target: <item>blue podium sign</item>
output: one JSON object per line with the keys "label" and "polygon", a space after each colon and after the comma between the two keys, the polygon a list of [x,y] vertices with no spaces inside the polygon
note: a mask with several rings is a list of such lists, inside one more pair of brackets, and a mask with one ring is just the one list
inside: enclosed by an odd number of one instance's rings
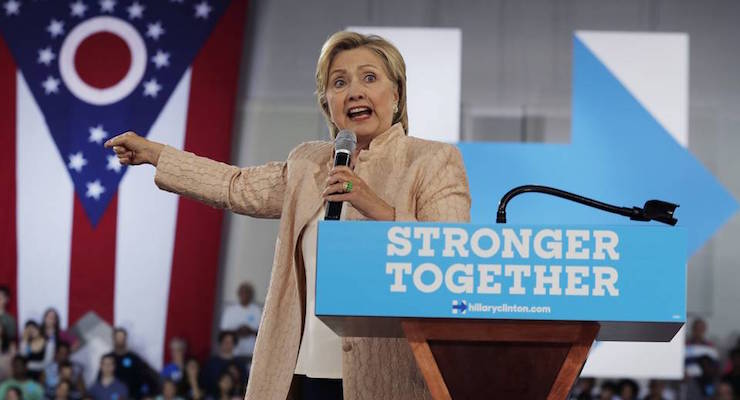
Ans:
{"label": "blue podium sign", "polygon": [[554,226],[478,225],[474,224],[323,221],[319,223],[316,286],[316,314],[338,333],[347,336],[403,336],[397,322],[404,318],[431,318],[596,321],[601,323],[600,340],[632,340],[655,341],[670,340],[685,321],[686,297],[686,236],[682,229],[670,227],[620,226]]}

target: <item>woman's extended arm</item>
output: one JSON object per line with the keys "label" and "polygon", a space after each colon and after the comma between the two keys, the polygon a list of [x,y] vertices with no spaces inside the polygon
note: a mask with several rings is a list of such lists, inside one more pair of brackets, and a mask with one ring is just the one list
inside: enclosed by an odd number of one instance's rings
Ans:
{"label": "woman's extended arm", "polygon": [[130,131],[107,141],[105,146],[113,149],[123,165],[151,164],[157,167],[155,182],[161,189],[192,198],[218,208],[225,208],[239,213],[261,218],[279,218],[287,179],[287,162],[276,162],[254,167],[240,168],[205,158],[148,140]]}

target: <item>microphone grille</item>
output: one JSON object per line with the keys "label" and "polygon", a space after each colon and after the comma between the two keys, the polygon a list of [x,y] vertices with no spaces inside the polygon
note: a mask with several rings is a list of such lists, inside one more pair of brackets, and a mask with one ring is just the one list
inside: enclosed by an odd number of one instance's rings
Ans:
{"label": "microphone grille", "polygon": [[355,149],[357,141],[355,133],[349,130],[345,129],[340,131],[337,135],[335,139],[335,151],[340,150],[346,150],[352,153]]}

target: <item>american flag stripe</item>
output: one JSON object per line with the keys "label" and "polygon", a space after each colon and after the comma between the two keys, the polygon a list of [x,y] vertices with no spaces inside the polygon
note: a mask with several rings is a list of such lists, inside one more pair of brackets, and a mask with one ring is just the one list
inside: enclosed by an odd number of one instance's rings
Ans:
{"label": "american flag stripe", "polygon": [[[14,294],[16,290],[17,275],[16,230],[16,162],[15,156],[16,142],[16,134],[15,130],[16,120],[16,66],[4,39],[0,35],[0,85],[3,89],[0,93],[0,121],[0,149],[5,149],[5,156],[0,157],[0,183],[4,184],[0,194],[0,237],[0,255],[2,259],[0,263],[0,282],[9,286]],[[11,302],[10,307],[10,312],[17,316],[17,302]]]}
{"label": "american flag stripe", "polygon": [[[211,322],[213,321],[214,303],[202,302],[201,298],[215,298],[217,286],[218,270],[213,260],[218,260],[220,251],[223,214],[207,206],[185,199],[180,199],[178,210],[178,231],[175,242],[166,331],[166,340],[177,335],[191,338],[191,350],[198,355],[208,354],[210,348]],[[244,22],[247,9],[247,0],[232,1],[193,63],[185,150],[217,160],[226,161],[230,159],[231,136],[238,81]],[[207,286],[201,282],[213,282]]]}
{"label": "american flag stripe", "polygon": [[110,324],[114,322],[113,301],[115,270],[117,206],[118,194],[114,195],[106,211],[94,228],[85,212],[81,201],[77,193],[70,193],[74,198],[71,252],[69,275],[69,290],[68,321],[76,321],[84,316],[88,311],[93,311]]}

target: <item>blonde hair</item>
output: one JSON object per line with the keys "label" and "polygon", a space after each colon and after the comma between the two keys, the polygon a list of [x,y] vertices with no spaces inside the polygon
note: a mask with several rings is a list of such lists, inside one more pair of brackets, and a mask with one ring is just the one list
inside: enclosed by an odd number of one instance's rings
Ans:
{"label": "blonde hair", "polygon": [[374,51],[383,62],[389,79],[393,82],[398,92],[398,111],[394,113],[392,124],[401,122],[405,133],[408,133],[407,99],[406,92],[406,68],[404,60],[397,48],[388,41],[378,35],[364,35],[356,32],[340,31],[331,35],[323,45],[317,62],[316,75],[316,92],[318,104],[326,120],[332,139],[337,134],[338,129],[331,120],[326,94],[327,84],[330,66],[336,55],[343,51],[364,47]]}

